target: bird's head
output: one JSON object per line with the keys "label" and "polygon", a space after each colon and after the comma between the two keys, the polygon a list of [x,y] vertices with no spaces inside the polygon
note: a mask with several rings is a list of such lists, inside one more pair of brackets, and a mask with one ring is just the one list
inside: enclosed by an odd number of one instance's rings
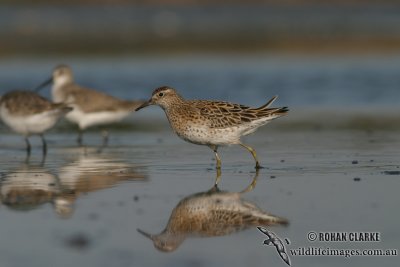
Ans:
{"label": "bird's head", "polygon": [[157,105],[163,108],[167,108],[182,99],[173,88],[167,86],[163,86],[154,90],[150,99],[137,108],[136,111],[137,111],[147,106],[152,105]]}
{"label": "bird's head", "polygon": [[139,229],[137,229],[137,231],[146,237],[153,241],[154,247],[158,250],[164,252],[171,252],[177,249],[184,240],[184,236],[180,235],[175,235],[168,233],[165,231],[159,234],[155,235],[150,234]]}
{"label": "bird's head", "polygon": [[65,84],[73,82],[73,75],[72,71],[70,67],[66,65],[59,65],[53,69],[53,72],[51,77],[42,83],[33,90],[36,92],[38,92],[48,85],[52,83],[57,86],[61,86]]}

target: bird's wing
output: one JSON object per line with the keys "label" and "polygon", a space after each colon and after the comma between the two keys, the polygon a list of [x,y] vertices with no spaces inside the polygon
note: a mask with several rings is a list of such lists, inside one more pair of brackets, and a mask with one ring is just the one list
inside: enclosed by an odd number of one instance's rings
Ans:
{"label": "bird's wing", "polygon": [[53,109],[52,103],[45,98],[41,96],[36,93],[29,91],[16,90],[7,93],[1,98],[1,102],[5,104],[10,111],[15,114],[25,115],[41,113],[41,112]]}
{"label": "bird's wing", "polygon": [[73,85],[75,86],[68,88],[67,93],[66,99],[68,104],[74,104],[78,105],[81,110],[86,113],[105,111],[116,111],[120,109],[122,105],[125,101],[119,99],[101,92],[92,89],[81,87],[77,85]]}
{"label": "bird's wing", "polygon": [[209,128],[223,128],[237,126],[245,123],[249,123],[258,119],[265,117],[271,116],[282,115],[287,112],[287,108],[269,108],[269,105],[277,98],[275,97],[259,108],[252,108],[244,105],[231,103],[228,102],[200,100],[196,101],[190,101],[190,105],[198,109],[201,115],[202,116],[209,121]]}

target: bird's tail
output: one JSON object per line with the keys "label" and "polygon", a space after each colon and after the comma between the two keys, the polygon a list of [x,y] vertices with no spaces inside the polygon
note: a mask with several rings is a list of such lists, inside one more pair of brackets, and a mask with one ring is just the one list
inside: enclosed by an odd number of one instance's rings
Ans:
{"label": "bird's tail", "polygon": [[58,108],[58,110],[59,110],[63,113],[67,113],[73,110],[73,108],[64,103],[53,103],[53,105],[52,103],[53,107]]}
{"label": "bird's tail", "polygon": [[257,116],[260,117],[264,117],[273,115],[275,117],[279,117],[287,114],[289,110],[288,107],[270,108],[271,104],[276,100],[278,96],[273,96],[268,102],[262,106],[258,108],[252,109],[257,112]]}
{"label": "bird's tail", "polygon": [[285,226],[289,224],[289,222],[286,218],[280,217],[274,215],[268,214],[263,215],[265,216],[259,217],[259,218],[257,222],[258,225],[262,225],[266,226],[271,225],[285,225]]}
{"label": "bird's tail", "polygon": [[254,204],[246,201],[245,205],[252,211],[252,215],[247,216],[243,216],[243,220],[247,221],[246,224],[249,225],[259,226],[280,225],[288,225],[289,221],[286,219],[266,212],[262,210]]}

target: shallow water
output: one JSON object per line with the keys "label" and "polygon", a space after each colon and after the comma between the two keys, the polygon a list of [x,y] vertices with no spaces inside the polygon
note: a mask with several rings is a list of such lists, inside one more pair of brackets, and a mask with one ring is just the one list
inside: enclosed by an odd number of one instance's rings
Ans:
{"label": "shallow water", "polygon": [[[119,131],[112,133],[109,147],[99,150],[100,136],[97,132],[86,133],[85,140],[89,145],[85,148],[76,147],[73,134],[48,133],[49,155],[42,165],[39,141],[33,140],[33,152],[29,163],[25,162],[22,138],[7,134],[1,135],[0,164],[2,168],[0,215],[2,219],[0,250],[0,266],[69,266],[73,265],[88,266],[184,266],[190,264],[201,266],[285,265],[273,248],[261,244],[266,238],[254,227],[225,236],[200,238],[187,238],[174,252],[164,253],[155,249],[151,241],[137,232],[137,228],[153,234],[162,232],[173,209],[182,198],[212,189],[216,175],[212,152],[208,148],[185,143],[167,130],[142,132]],[[256,205],[266,212],[289,219],[290,225],[269,227],[276,235],[291,240],[286,249],[312,246],[336,248],[397,248],[400,237],[397,229],[400,219],[397,211],[399,178],[400,140],[397,132],[387,131],[368,132],[362,131],[302,131],[280,132],[271,125],[245,140],[256,148],[261,162],[267,168],[261,170],[254,189],[242,195],[243,199]],[[255,175],[251,154],[238,147],[221,148],[222,174],[219,186],[224,191],[239,192],[248,186]],[[347,264],[373,266],[377,264],[394,265],[398,257],[291,257],[292,266],[335,266]],[[307,233],[311,231],[381,232],[381,242],[329,243],[307,241]],[[394,175],[387,175],[383,171],[393,171]]]}
{"label": "shallow water", "polygon": [[[31,89],[47,77],[54,65],[64,62],[72,65],[79,83],[125,98],[148,98],[153,88],[163,84],[174,86],[187,98],[225,99],[256,106],[264,103],[269,96],[280,94],[277,105],[288,105],[291,111],[288,117],[277,120],[243,140],[255,148],[264,168],[260,170],[255,188],[240,197],[267,212],[287,219],[290,225],[267,227],[284,240],[288,239],[287,249],[312,246],[348,249],[397,249],[400,238],[398,227],[400,220],[397,210],[400,166],[400,149],[398,109],[399,89],[399,57],[339,58],[315,58],[270,56],[248,57],[205,56],[146,58],[137,57],[117,58],[11,59],[0,63],[1,92],[20,87]],[[154,107],[140,112],[128,120],[109,128],[111,134],[109,147],[100,148],[101,136],[97,128],[84,135],[85,147],[77,147],[75,128],[64,122],[47,134],[49,153],[44,163],[41,157],[40,140],[33,137],[31,141],[33,148],[31,159],[26,160],[23,139],[0,127],[0,218],[0,266],[184,266],[188,265],[207,266],[285,266],[274,247],[262,245],[266,237],[253,226],[246,230],[217,237],[188,237],[171,253],[162,253],[155,248],[150,240],[137,232],[137,228],[152,234],[160,233],[166,226],[172,211],[181,200],[212,188],[216,178],[212,151],[208,148],[185,143],[172,133],[161,110]],[[256,175],[251,154],[239,147],[221,148],[222,170],[219,189],[233,193],[245,189]],[[360,266],[395,265],[397,257],[291,256],[292,266],[334,266],[351,264]],[[309,242],[306,234],[310,232],[380,232],[381,242]]]}

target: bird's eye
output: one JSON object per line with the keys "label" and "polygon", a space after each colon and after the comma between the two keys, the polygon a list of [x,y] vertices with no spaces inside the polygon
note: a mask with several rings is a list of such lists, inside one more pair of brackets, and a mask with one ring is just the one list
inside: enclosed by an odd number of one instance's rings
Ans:
{"label": "bird's eye", "polygon": [[164,95],[163,91],[162,93],[161,91],[158,95],[159,97],[163,97]]}

